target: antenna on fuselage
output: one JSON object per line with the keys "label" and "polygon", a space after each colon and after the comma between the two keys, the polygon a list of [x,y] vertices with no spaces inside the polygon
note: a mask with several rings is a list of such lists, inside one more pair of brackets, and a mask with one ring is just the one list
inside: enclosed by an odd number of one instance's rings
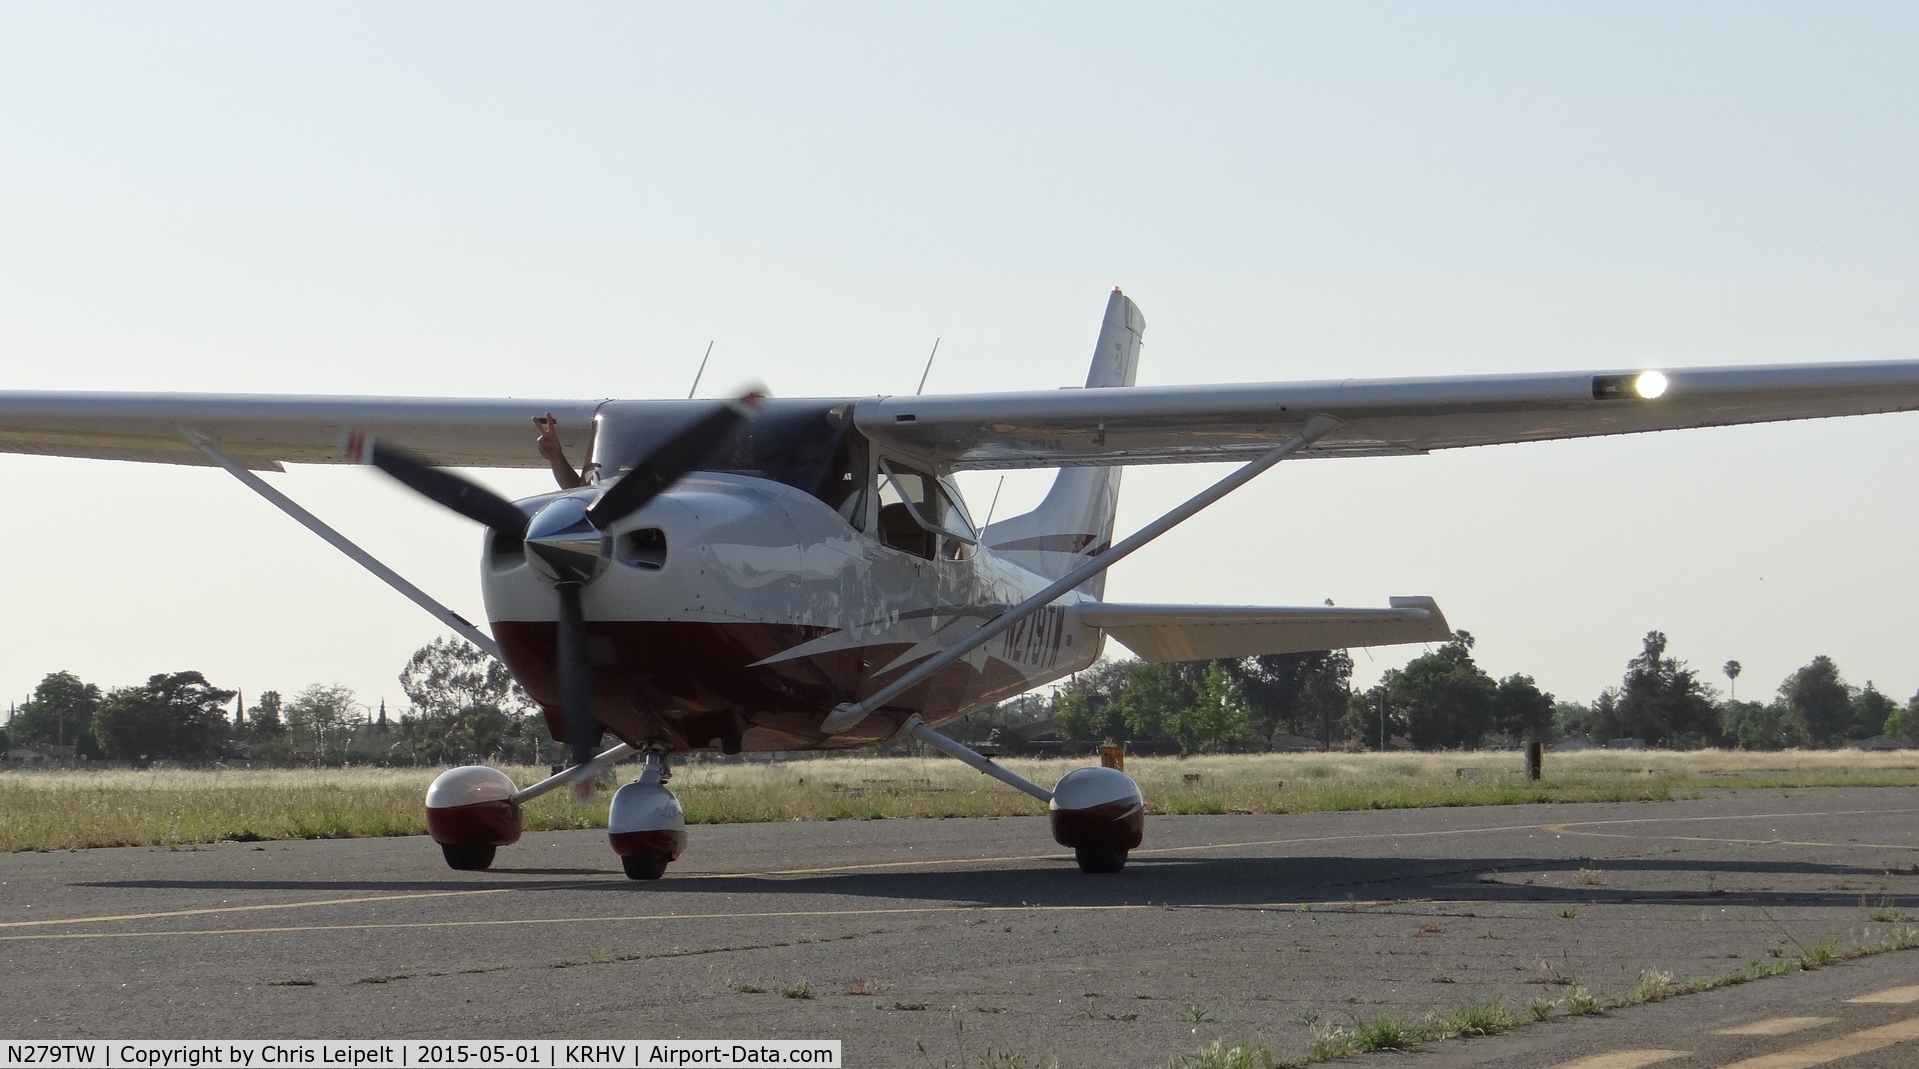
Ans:
{"label": "antenna on fuselage", "polygon": [[714,342],[710,341],[687,396],[689,400],[694,397],[713,348]]}
{"label": "antenna on fuselage", "polygon": [[990,525],[992,517],[996,508],[998,498],[1003,487],[1005,476],[1001,475],[984,521],[980,528],[979,533],[983,538],[987,529]]}
{"label": "antenna on fuselage", "polygon": [[940,339],[936,338],[918,386],[915,392],[916,396],[922,394],[936,354]]}

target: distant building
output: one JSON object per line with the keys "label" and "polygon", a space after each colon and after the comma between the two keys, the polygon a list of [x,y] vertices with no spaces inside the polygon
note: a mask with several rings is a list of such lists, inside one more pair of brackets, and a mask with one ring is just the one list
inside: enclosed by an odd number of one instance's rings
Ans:
{"label": "distant building", "polygon": [[1863,751],[1890,751],[1910,748],[1911,744],[1906,740],[1881,734],[1867,739],[1857,741],[1851,744],[1853,748]]}
{"label": "distant building", "polygon": [[1321,752],[1327,749],[1321,740],[1286,734],[1278,734],[1271,738],[1271,750],[1278,752],[1294,753],[1303,752]]}
{"label": "distant building", "polygon": [[1647,748],[1645,740],[1637,738],[1615,738],[1607,741],[1607,749],[1642,751]]}
{"label": "distant building", "polygon": [[1555,752],[1573,752],[1593,749],[1598,747],[1586,734],[1574,734],[1551,745],[1550,749]]}
{"label": "distant building", "polygon": [[72,765],[76,762],[77,746],[36,743],[30,746],[14,748],[6,752],[6,760],[9,765],[31,767],[45,767],[59,765]]}

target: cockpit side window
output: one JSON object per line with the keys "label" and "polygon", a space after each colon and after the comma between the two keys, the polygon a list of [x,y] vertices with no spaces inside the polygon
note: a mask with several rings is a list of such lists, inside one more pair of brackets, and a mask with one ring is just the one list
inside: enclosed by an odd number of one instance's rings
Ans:
{"label": "cockpit side window", "polygon": [[[946,479],[939,479],[936,485],[945,501],[942,523],[947,529],[963,536],[972,543],[977,544],[978,534],[964,505],[962,496],[956,486]],[[966,555],[971,553],[971,544]]]}
{"label": "cockpit side window", "polygon": [[961,560],[972,556],[977,538],[964,511],[956,502],[957,496],[950,488],[927,473],[889,459],[880,460],[875,489],[879,504],[877,533],[882,544],[927,559]]}

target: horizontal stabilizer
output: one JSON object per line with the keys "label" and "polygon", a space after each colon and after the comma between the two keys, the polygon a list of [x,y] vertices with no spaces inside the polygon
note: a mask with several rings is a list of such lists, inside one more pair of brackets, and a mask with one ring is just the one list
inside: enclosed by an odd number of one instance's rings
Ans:
{"label": "horizontal stabilizer", "polygon": [[1101,628],[1147,662],[1158,663],[1425,642],[1447,642],[1453,635],[1434,599],[1426,597],[1392,597],[1389,608],[1355,608],[1328,606],[1281,607],[1087,603],[1068,609],[1071,619],[1081,625]]}

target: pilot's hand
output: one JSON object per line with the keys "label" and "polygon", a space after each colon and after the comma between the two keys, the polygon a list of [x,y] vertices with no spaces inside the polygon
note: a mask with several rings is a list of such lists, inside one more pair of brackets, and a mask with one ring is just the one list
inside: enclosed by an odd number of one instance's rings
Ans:
{"label": "pilot's hand", "polygon": [[560,463],[565,461],[562,446],[557,436],[557,419],[549,412],[544,417],[536,416],[532,418],[537,432],[536,444],[541,457],[551,463]]}

